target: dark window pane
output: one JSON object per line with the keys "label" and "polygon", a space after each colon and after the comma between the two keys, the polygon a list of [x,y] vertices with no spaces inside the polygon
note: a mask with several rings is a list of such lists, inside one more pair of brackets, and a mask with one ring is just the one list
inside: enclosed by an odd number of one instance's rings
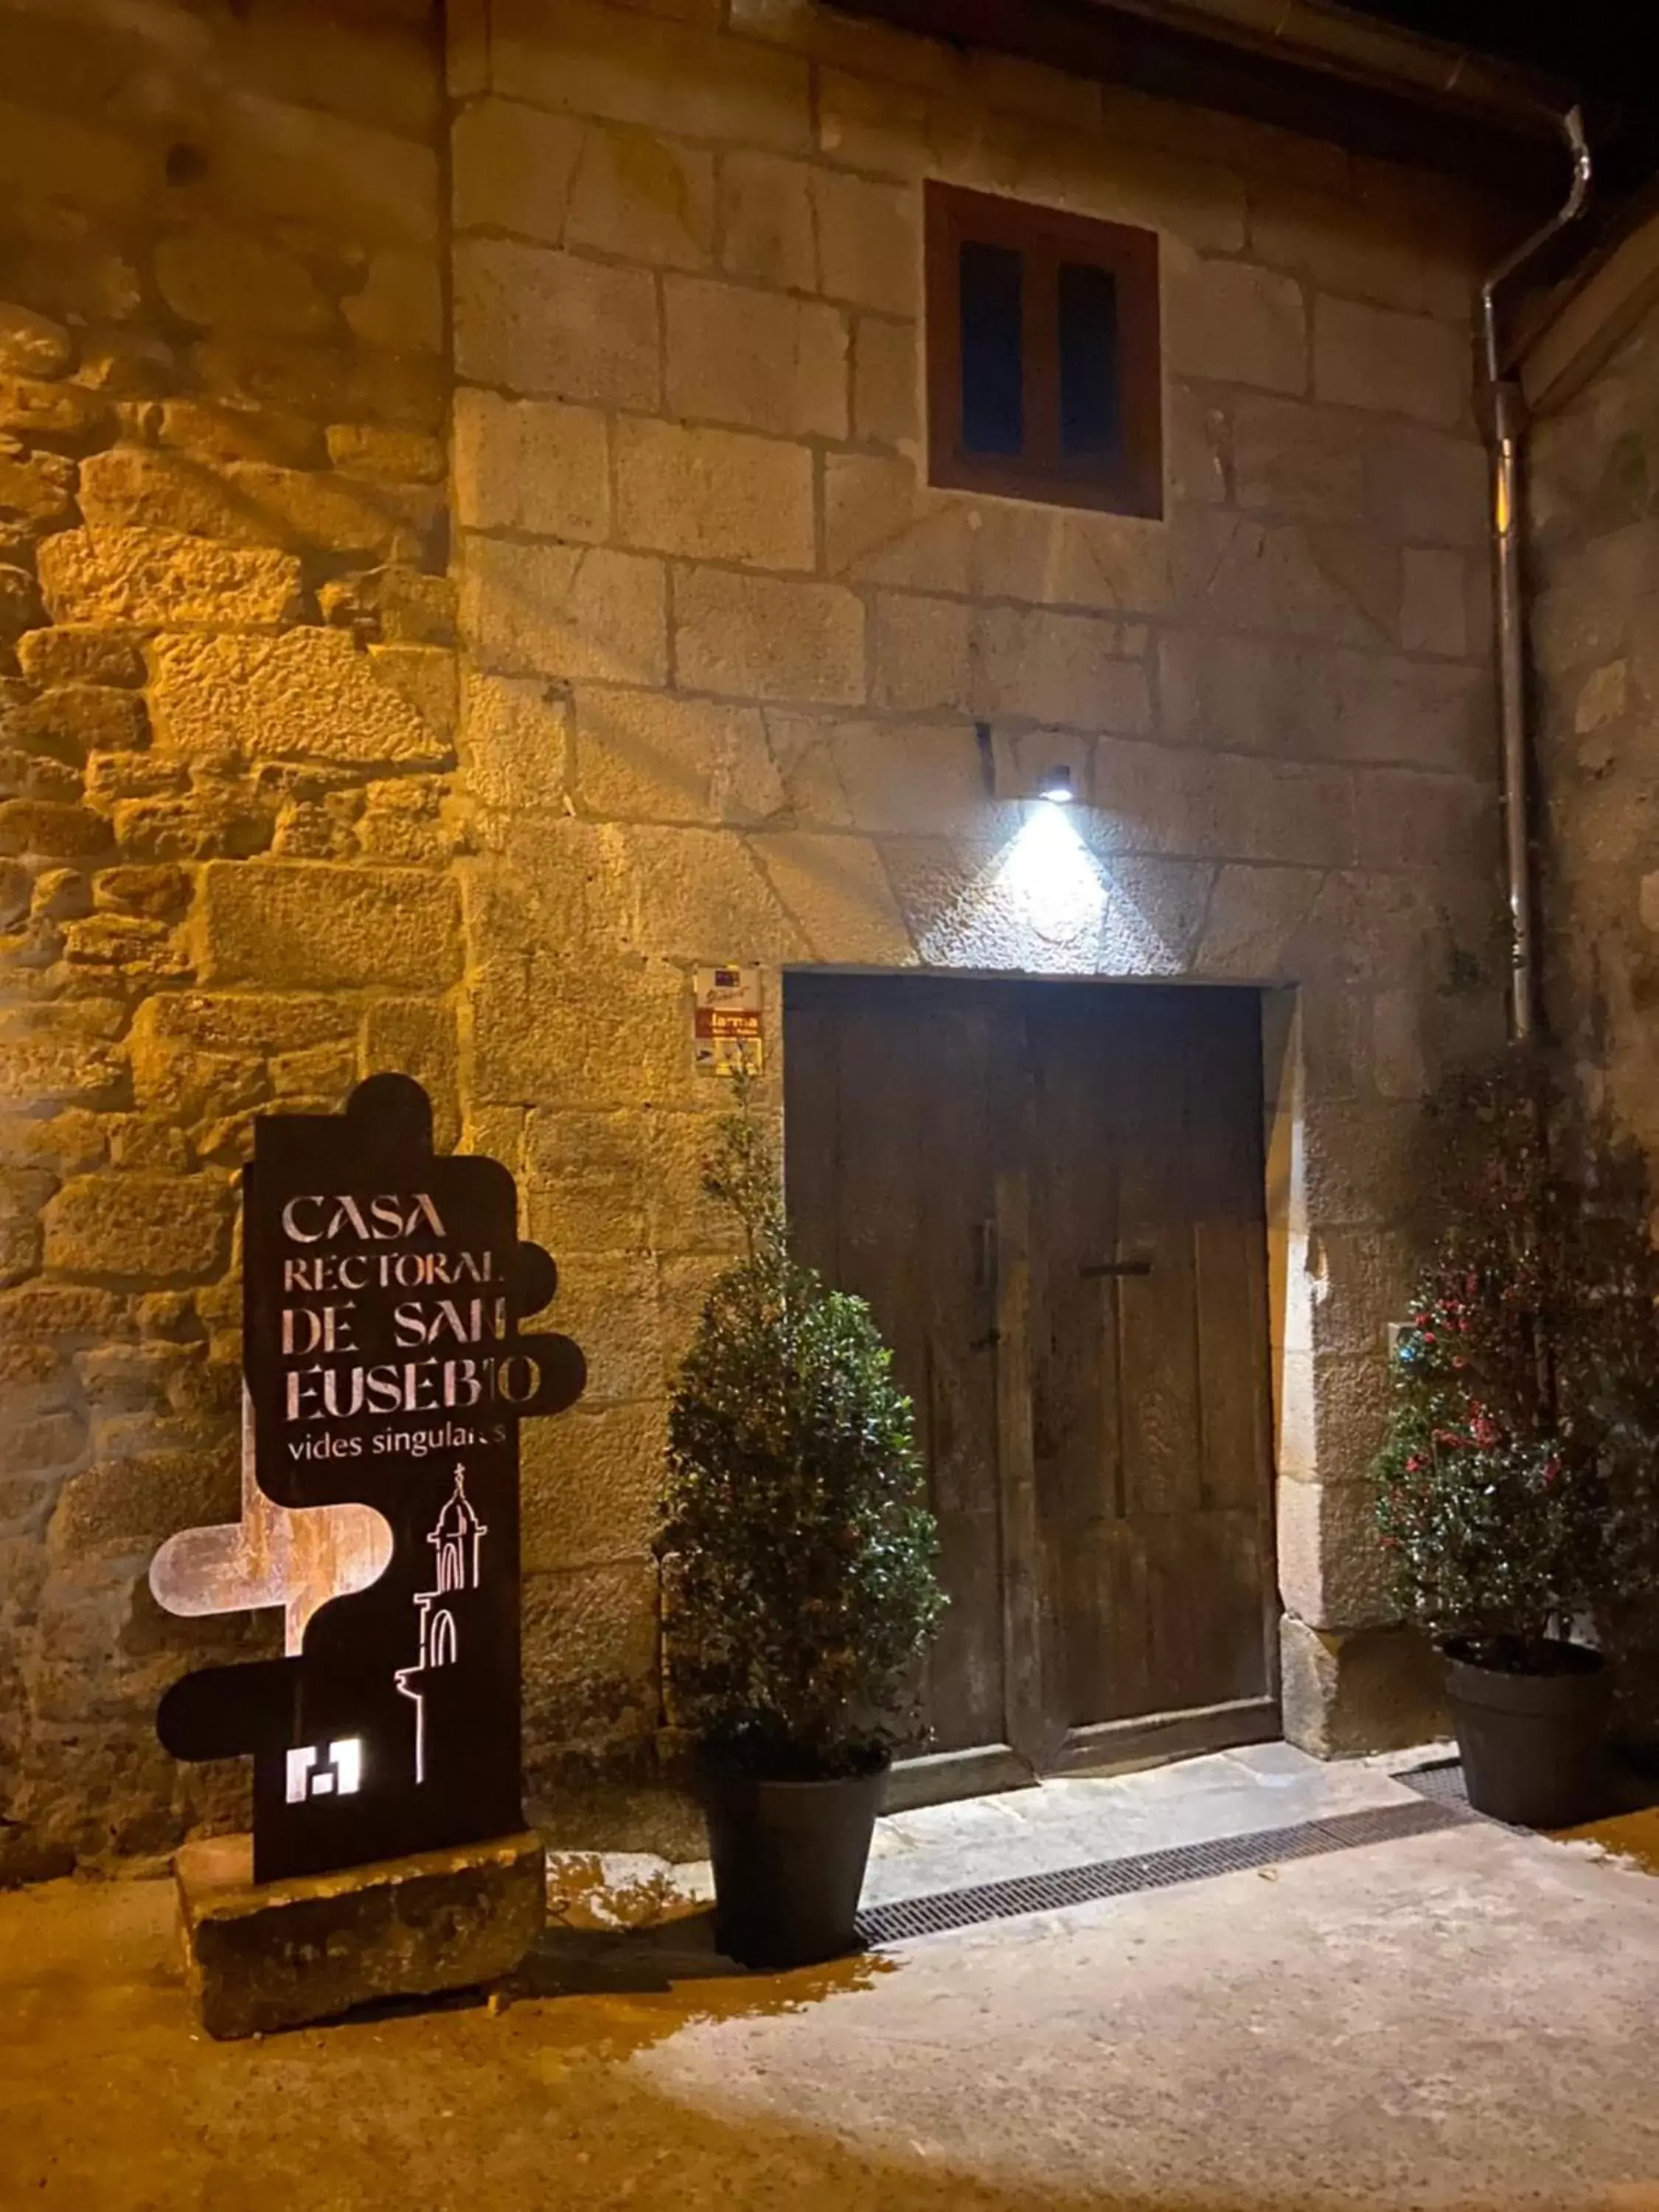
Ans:
{"label": "dark window pane", "polygon": [[1059,270],[1060,415],[1062,453],[1068,457],[1112,459],[1120,454],[1121,436],[1120,404],[1116,282],[1111,272],[1093,265],[1066,263]]}
{"label": "dark window pane", "polygon": [[967,453],[1019,456],[1024,443],[1022,325],[1022,257],[1017,250],[966,240],[959,248],[963,445]]}

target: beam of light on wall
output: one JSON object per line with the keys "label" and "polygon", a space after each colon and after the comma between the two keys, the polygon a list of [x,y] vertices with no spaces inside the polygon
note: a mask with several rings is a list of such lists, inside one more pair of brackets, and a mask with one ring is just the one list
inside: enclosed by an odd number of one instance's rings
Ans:
{"label": "beam of light on wall", "polygon": [[1040,801],[1018,808],[1012,836],[966,871],[953,895],[919,936],[919,950],[926,963],[1057,974],[1098,974],[1134,976],[1180,973],[1183,964],[1180,953],[1136,896],[1146,879],[1146,867],[1132,860],[1117,862],[1094,849],[1085,832],[1090,819],[1085,810]]}
{"label": "beam of light on wall", "polygon": [[996,879],[1019,926],[1048,948],[1092,963],[1107,908],[1107,894],[1101,871],[1079,834],[1071,809],[1050,802],[1035,805],[1004,854]]}

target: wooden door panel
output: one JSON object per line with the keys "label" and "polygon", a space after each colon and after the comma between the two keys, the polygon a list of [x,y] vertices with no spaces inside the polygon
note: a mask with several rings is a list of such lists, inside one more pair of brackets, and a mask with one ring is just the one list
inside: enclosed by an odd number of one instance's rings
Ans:
{"label": "wooden door panel", "polygon": [[1042,1742],[1061,1762],[1145,1721],[1182,1738],[1212,1714],[1216,1741],[1263,1733],[1275,1688],[1259,1005],[1250,993],[1041,982],[797,976],[787,980],[788,1193],[800,1249],[834,1280],[869,1297],[916,1408],[951,1604],[929,1664],[927,1698],[938,1749]]}
{"label": "wooden door panel", "polygon": [[1034,1424],[1043,1526],[1049,1720],[1055,1739],[1135,1717],[1267,1698],[1271,1692],[1271,1495],[1267,1449],[1265,1213],[1255,1005],[1243,994],[1152,990],[1119,993],[1109,1012],[1079,992],[1030,1008],[1027,1024],[1041,1130],[1040,1213],[1033,1232],[1043,1298],[1034,1361]]}
{"label": "wooden door panel", "polygon": [[799,1250],[837,1285],[866,1297],[893,1353],[896,1376],[915,1405],[917,1435],[939,1525],[940,1573],[951,1601],[927,1662],[926,1701],[936,1751],[1002,1742],[1005,1692],[995,1383],[989,1288],[980,1278],[980,1256],[994,1206],[994,1108],[999,1062],[993,1008],[981,998],[908,981],[896,989],[856,979],[790,978],[786,1103],[787,1187]]}

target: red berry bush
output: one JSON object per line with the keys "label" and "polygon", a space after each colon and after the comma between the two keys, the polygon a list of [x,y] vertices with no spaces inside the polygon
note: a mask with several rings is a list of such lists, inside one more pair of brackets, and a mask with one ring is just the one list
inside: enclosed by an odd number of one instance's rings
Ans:
{"label": "red berry bush", "polygon": [[1455,1638],[1479,1663],[1528,1672],[1558,1663],[1559,1642],[1637,1592],[1652,1588],[1659,1466],[1659,1278],[1641,1174],[1616,1146],[1591,1144],[1569,1109],[1568,1094],[1537,1054],[1516,1053],[1455,1085],[1431,1117],[1440,1230],[1395,1347],[1389,1428],[1375,1469],[1377,1522],[1401,1612],[1438,1638]]}

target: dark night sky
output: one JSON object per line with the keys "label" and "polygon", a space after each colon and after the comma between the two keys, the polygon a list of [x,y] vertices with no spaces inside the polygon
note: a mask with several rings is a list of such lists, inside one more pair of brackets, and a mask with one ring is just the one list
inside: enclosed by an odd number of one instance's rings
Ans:
{"label": "dark night sky", "polygon": [[1576,84],[1583,93],[1591,132],[1607,185],[1628,191],[1659,169],[1659,0],[1358,0],[1363,10],[1449,42],[1468,45],[1546,70]]}

